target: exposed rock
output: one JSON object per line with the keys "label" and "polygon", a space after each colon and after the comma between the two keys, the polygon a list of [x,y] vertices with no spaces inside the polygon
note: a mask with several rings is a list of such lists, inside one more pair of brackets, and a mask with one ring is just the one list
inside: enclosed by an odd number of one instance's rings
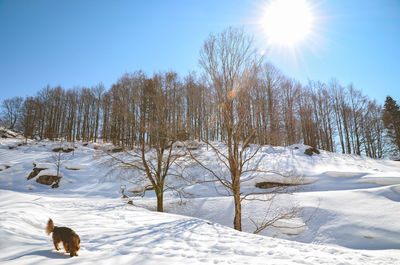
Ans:
{"label": "exposed rock", "polygon": [[305,150],[304,153],[305,154],[309,156],[312,156],[313,154],[312,150],[313,149],[309,148]]}
{"label": "exposed rock", "polygon": [[65,169],[69,170],[73,170],[76,171],[81,169],[81,167],[77,166],[65,166]]}
{"label": "exposed rock", "polygon": [[317,149],[313,147],[311,147],[309,148],[304,151],[304,154],[309,155],[307,156],[312,156],[314,154],[320,154],[320,151]]}
{"label": "exposed rock", "polygon": [[34,168],[32,172],[31,172],[27,178],[27,180],[29,180],[35,177],[43,170],[45,169],[39,168]]}
{"label": "exposed rock", "polygon": [[41,171],[52,167],[52,165],[47,163],[41,163],[33,162],[33,166],[34,166],[33,170],[29,175],[27,178],[27,180],[29,180],[37,176]]}
{"label": "exposed rock", "polygon": [[118,152],[122,152],[123,150],[123,148],[121,147],[115,147],[111,149],[111,152],[115,153]]}
{"label": "exposed rock", "polygon": [[69,153],[73,151],[75,149],[73,148],[64,148],[62,151],[65,153]]}
{"label": "exposed rock", "polygon": [[267,189],[275,187],[290,186],[296,186],[296,184],[283,183],[273,182],[260,182],[255,184],[256,187],[262,189]]}
{"label": "exposed rock", "polygon": [[52,151],[55,152],[59,152],[63,150],[63,148],[61,147],[56,147],[58,148],[53,148]]}
{"label": "exposed rock", "polygon": [[53,148],[52,151],[55,152],[61,152],[68,153],[73,151],[75,149],[73,148],[57,147],[55,148]]}
{"label": "exposed rock", "polygon": [[45,185],[52,185],[52,188],[57,188],[58,186],[59,180],[60,182],[61,177],[56,176],[52,175],[40,175],[36,180],[36,182]]}
{"label": "exposed rock", "polygon": [[196,141],[187,141],[186,145],[188,150],[195,150],[199,149],[200,145],[200,143]]}
{"label": "exposed rock", "polygon": [[178,141],[174,143],[173,146],[175,148],[179,148],[179,149],[184,147],[184,144],[182,142]]}
{"label": "exposed rock", "polygon": [[320,151],[316,148],[311,148],[314,153],[316,154],[320,154]]}
{"label": "exposed rock", "polygon": [[3,138],[14,138],[18,136],[18,134],[10,130],[4,128],[0,128],[0,137]]}

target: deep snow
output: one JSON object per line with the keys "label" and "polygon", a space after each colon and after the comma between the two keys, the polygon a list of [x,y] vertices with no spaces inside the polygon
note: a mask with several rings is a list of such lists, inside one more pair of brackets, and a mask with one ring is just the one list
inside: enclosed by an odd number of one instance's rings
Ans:
{"label": "deep snow", "polygon": [[[281,195],[274,200],[272,209],[297,205],[303,209],[304,214],[299,218],[280,223],[287,228],[268,228],[258,235],[231,230],[233,217],[233,202],[231,197],[223,196],[223,191],[217,183],[198,183],[186,188],[191,197],[180,199],[170,191],[165,198],[165,214],[148,210],[155,208],[155,198],[152,191],[148,191],[144,197],[133,197],[134,206],[126,204],[127,200],[120,198],[120,185],[127,185],[127,190],[138,189],[137,185],[115,178],[115,172],[110,172],[106,167],[109,157],[101,155],[94,147],[99,145],[76,143],[75,152],[63,155],[61,166],[62,179],[58,190],[26,179],[35,164],[54,171],[55,163],[53,148],[59,147],[61,143],[46,141],[28,141],[28,145],[21,145],[23,138],[0,139],[0,262],[7,264],[75,264],[90,264],[94,263],[111,264],[297,264],[400,264],[400,163],[388,160],[377,160],[351,155],[343,155],[326,152],[310,157],[303,154],[305,147],[300,145],[285,148],[264,146],[255,158],[260,168],[267,170],[294,172],[302,177],[302,181],[308,184],[292,195]],[[50,236],[45,235],[44,228],[48,218],[52,218],[57,226],[70,226],[81,236],[82,246],[78,257],[70,258],[62,251],[58,252],[53,249]],[[248,218],[259,219],[264,217],[265,202],[245,201],[243,208],[243,230],[251,233],[255,229]],[[219,167],[212,153],[203,146],[198,152],[214,167]],[[205,171],[193,165],[190,169],[190,175],[196,179],[209,179]],[[254,180],[244,181],[250,177],[245,175],[243,186],[245,191],[254,190]],[[276,180],[279,176],[272,174],[261,174],[256,180]],[[132,171],[124,176],[133,176]]]}

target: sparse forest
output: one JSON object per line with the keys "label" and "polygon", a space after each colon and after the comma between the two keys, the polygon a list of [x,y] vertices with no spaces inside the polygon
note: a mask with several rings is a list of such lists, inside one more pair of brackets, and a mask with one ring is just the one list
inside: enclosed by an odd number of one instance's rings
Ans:
{"label": "sparse forest", "polygon": [[[218,102],[218,95],[207,93],[213,84],[192,74],[180,78],[176,72],[159,73],[148,76],[140,70],[133,73],[126,73],[107,91],[102,84],[89,88],[84,87],[69,89],[48,86],[39,91],[35,96],[25,98],[17,97],[4,100],[2,107],[2,125],[22,132],[26,138],[53,139],[64,137],[69,141],[79,140],[95,142],[100,139],[124,147],[139,145],[145,128],[145,142],[151,145],[157,141],[158,134],[153,129],[159,127],[155,118],[158,101],[157,93],[163,92],[170,105],[165,113],[165,133],[183,140],[189,137],[195,139],[203,138],[212,141],[223,139],[223,103]],[[395,147],[399,150],[398,142],[396,146],[385,140],[386,132],[382,117],[383,109],[376,101],[369,98],[351,85],[345,87],[333,80],[329,83],[313,82],[303,85],[285,76],[271,64],[266,63],[258,67],[245,102],[249,118],[246,122],[244,134],[253,134],[253,129],[257,128],[256,136],[251,139],[251,143],[287,146],[298,142],[328,151],[364,155],[374,158],[380,158]],[[233,90],[230,95],[236,96],[237,91]],[[391,135],[396,132],[397,127],[393,127]]]}
{"label": "sparse forest", "polygon": [[[396,101],[392,99],[385,106],[388,110],[384,112],[383,107],[374,100],[369,98],[351,84],[345,87],[333,79],[328,83],[310,80],[308,84],[302,84],[285,75],[253,50],[247,50],[245,60],[253,60],[250,68],[236,76],[238,72],[228,72],[235,67],[233,58],[219,58],[225,60],[223,68],[219,69],[215,61],[208,61],[216,54],[207,54],[206,45],[217,44],[206,42],[203,51],[205,57],[199,59],[205,71],[200,76],[193,72],[185,76],[180,76],[175,72],[161,72],[149,76],[140,70],[122,75],[108,90],[101,83],[92,87],[78,87],[67,89],[60,86],[43,88],[34,96],[24,98],[18,97],[7,99],[2,102],[1,122],[3,126],[20,131],[27,138],[49,139],[64,138],[68,141],[95,141],[102,140],[126,148],[143,145],[155,146],[163,138],[167,137],[172,140],[201,139],[208,141],[223,141],[230,136],[226,133],[227,110],[239,109],[241,113],[231,113],[237,116],[246,113],[245,120],[239,122],[241,137],[249,142],[263,145],[284,146],[301,143],[332,152],[363,155],[374,158],[378,158],[398,152],[400,148],[398,136],[400,130],[395,112]],[[248,49],[252,49],[250,37],[243,45]]]}

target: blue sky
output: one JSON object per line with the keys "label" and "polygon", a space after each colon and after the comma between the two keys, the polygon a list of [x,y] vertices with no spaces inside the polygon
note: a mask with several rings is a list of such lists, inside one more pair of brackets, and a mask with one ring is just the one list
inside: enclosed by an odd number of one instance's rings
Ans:
{"label": "blue sky", "polygon": [[308,79],[328,82],[335,77],[342,85],[352,84],[382,104],[387,94],[400,101],[400,0],[350,0],[320,1],[310,0],[316,19],[314,32],[307,41],[298,46],[294,54],[288,49],[266,46],[265,35],[258,24],[263,8],[268,1],[244,0],[197,1],[191,0],[145,1],[107,0],[0,0],[0,101],[8,97],[33,95],[48,84],[52,86],[60,85],[67,89],[77,86],[93,86],[102,81],[107,88],[125,73],[141,69],[150,74],[162,70],[175,70],[182,76],[192,70],[199,71],[198,61],[200,48],[210,32],[217,33],[230,26],[241,27],[253,35],[258,48],[267,50],[266,59],[282,70],[286,75],[306,84]]}

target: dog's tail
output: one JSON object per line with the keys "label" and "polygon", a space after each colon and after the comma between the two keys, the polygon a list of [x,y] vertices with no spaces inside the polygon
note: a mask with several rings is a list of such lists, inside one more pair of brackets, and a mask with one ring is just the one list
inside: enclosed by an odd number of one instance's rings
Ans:
{"label": "dog's tail", "polygon": [[55,227],[53,222],[52,219],[49,219],[49,220],[46,227],[46,233],[49,235],[52,231],[53,233],[54,227]]}

